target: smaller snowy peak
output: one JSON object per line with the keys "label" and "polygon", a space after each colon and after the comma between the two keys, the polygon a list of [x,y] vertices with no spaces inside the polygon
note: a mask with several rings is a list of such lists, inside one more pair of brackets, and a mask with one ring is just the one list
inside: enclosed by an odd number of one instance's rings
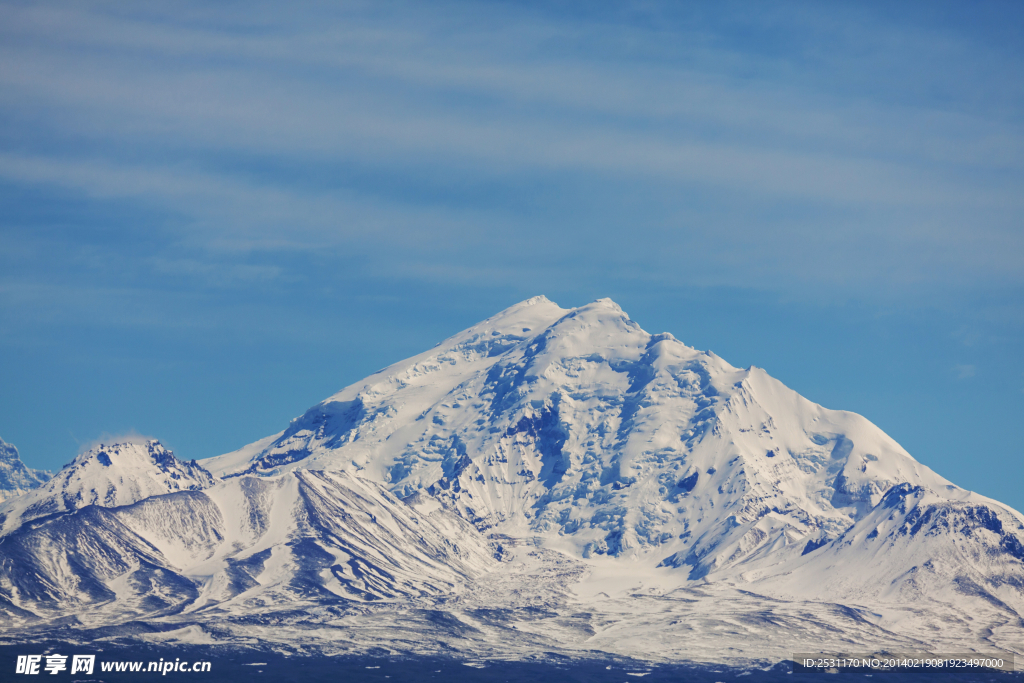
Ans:
{"label": "smaller snowy peak", "polygon": [[44,516],[76,510],[87,506],[116,507],[131,504],[151,496],[190,490],[201,490],[214,485],[218,481],[211,473],[194,461],[185,462],[178,459],[157,440],[124,440],[116,443],[100,444],[80,454],[44,485],[23,495],[0,504],[0,535],[5,535],[25,522]]}
{"label": "smaller snowy peak", "polygon": [[12,444],[7,443],[0,439],[0,502],[21,495],[42,485],[52,476],[52,472],[28,468],[21,460],[17,448]]}
{"label": "smaller snowy peak", "polygon": [[821,596],[862,601],[872,599],[910,603],[933,601],[962,602],[964,596],[979,598],[1017,624],[1024,607],[1024,519],[1019,513],[983,496],[951,486],[938,491],[925,486],[903,483],[888,489],[876,506],[836,539],[824,544],[808,542],[799,561],[768,571],[761,586],[786,596]]}

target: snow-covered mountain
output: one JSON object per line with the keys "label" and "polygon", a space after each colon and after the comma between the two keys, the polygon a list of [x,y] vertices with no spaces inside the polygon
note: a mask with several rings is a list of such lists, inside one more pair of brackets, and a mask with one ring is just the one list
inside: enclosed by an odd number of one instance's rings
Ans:
{"label": "snow-covered mountain", "polygon": [[21,526],[0,541],[0,608],[13,623],[25,624],[46,617],[74,618],[79,622],[116,623],[119,618],[168,615],[202,610],[207,614],[255,606],[303,603],[330,604],[346,599],[361,601],[451,593],[460,582],[494,565],[492,548],[469,524],[427,502],[407,505],[379,486],[341,472],[296,471],[273,478],[240,477],[210,488],[150,496],[133,504],[110,507],[91,505]]}
{"label": "snow-covered mountain", "polygon": [[234,642],[253,637],[289,644],[317,637],[325,648],[341,637],[354,648],[466,648],[499,656],[586,648],[655,657],[711,657],[718,651],[778,658],[809,647],[877,646],[1024,649],[1024,517],[997,502],[959,488],[924,466],[864,417],[815,405],[756,367],[741,369],[665,334],[648,334],[607,298],[569,311],[540,296],[520,303],[408,360],[390,366],[319,403],[279,432],[231,453],[194,464],[165,465],[152,455],[158,444],[104,447],[79,457],[45,487],[0,506],[0,595],[12,620],[68,616],[93,625],[142,614],[202,628],[205,637]]}
{"label": "snow-covered mountain", "polygon": [[879,429],[857,414],[824,409],[793,392],[759,368],[737,369],[710,352],[696,351],[666,334],[647,334],[609,299],[566,311],[540,296],[521,303],[441,343],[435,349],[381,371],[314,406],[279,435],[242,450],[203,463],[222,477],[238,473],[273,474],[297,468],[343,469],[385,484],[400,496],[423,490],[454,508],[479,528],[516,536],[537,534],[562,540],[583,557],[606,554],[622,557],[659,549],[665,563],[686,568],[692,579],[784,548],[798,556],[809,546],[835,539],[878,504],[887,490],[902,482],[946,492],[957,488],[918,462]]}
{"label": "snow-covered mountain", "polygon": [[42,485],[52,476],[52,472],[28,468],[21,460],[17,448],[12,444],[7,443],[0,439],[0,501],[21,495]]}
{"label": "snow-covered mountain", "polygon": [[1024,625],[1024,601],[1021,596],[1024,589],[1024,525],[1020,516],[975,494],[960,490],[939,492],[905,483],[893,486],[876,506],[826,546],[807,553],[800,560],[770,569],[758,584],[766,588],[777,584],[779,593],[794,596],[830,595],[836,599],[911,604],[939,601],[959,602],[963,596],[978,597]]}
{"label": "snow-covered mountain", "polygon": [[79,455],[43,485],[20,496],[6,500],[0,506],[0,537],[26,522],[39,517],[75,510],[90,505],[113,507],[131,504],[154,495],[207,488],[215,483],[214,476],[194,461],[180,461],[156,440],[138,439],[123,439],[116,443],[98,445]]}
{"label": "snow-covered mountain", "polygon": [[814,405],[757,367],[738,369],[712,353],[694,350],[667,334],[648,334],[608,299],[568,311],[539,296],[520,303],[416,356],[387,368],[314,406],[280,433],[203,464],[220,476],[271,475],[303,468],[341,469],[380,482],[399,495],[421,492],[445,503],[483,532],[532,539],[586,561],[615,557],[631,563],[631,574],[675,581],[724,581],[795,599],[912,602],[926,595],[951,607],[979,599],[1011,622],[1024,616],[1024,517],[1001,504],[955,486],[919,462],[863,416]]}

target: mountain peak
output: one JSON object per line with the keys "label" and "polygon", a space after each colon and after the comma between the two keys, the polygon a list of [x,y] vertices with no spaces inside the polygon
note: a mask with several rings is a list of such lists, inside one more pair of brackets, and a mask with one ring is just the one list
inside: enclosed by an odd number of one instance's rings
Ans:
{"label": "mountain peak", "polygon": [[566,310],[539,296],[516,305],[448,339],[437,348],[394,365],[314,406],[278,435],[250,448],[209,461],[212,470],[226,476],[248,473],[269,476],[293,469],[343,469],[382,483],[401,496],[427,492],[482,529],[556,536],[585,555],[676,554],[706,573],[743,561],[767,547],[784,548],[807,536],[834,538],[872,508],[890,486],[905,482],[940,487],[948,483],[918,463],[876,427],[859,416],[814,405],[758,368],[739,370],[712,353],[695,351],[668,334],[650,335],[609,298]]}
{"label": "mountain peak", "polygon": [[50,471],[36,470],[27,467],[21,460],[17,448],[12,444],[7,443],[0,439],[0,501],[15,497],[38,487],[47,481],[52,475]]}
{"label": "mountain peak", "polygon": [[539,295],[512,305],[449,339],[458,339],[472,333],[485,331],[490,333],[507,334],[515,336],[521,336],[532,331],[537,328],[545,327],[550,323],[568,312],[569,310],[563,309],[543,295]]}
{"label": "mountain peak", "polygon": [[584,307],[597,307],[615,310],[621,312],[623,309],[614,301],[608,297],[604,297],[595,300]]}
{"label": "mountain peak", "polygon": [[9,463],[16,460],[21,461],[16,447],[12,444],[7,443],[0,437],[0,462]]}
{"label": "mountain peak", "polygon": [[124,437],[108,443],[101,443],[81,453],[44,485],[17,498],[6,501],[0,506],[0,533],[6,533],[25,521],[47,515],[74,510],[90,505],[109,507],[128,505],[151,496],[179,491],[205,489],[216,483],[216,478],[195,461],[186,462],[178,459],[157,440],[134,437]]}
{"label": "mountain peak", "polygon": [[120,465],[136,464],[140,461],[148,461],[157,466],[164,468],[169,467],[177,460],[170,451],[166,449],[159,440],[146,437],[129,436],[108,439],[92,446],[78,454],[67,467],[82,467],[90,463],[95,462],[104,467],[111,467],[116,462]]}
{"label": "mountain peak", "polygon": [[538,296],[531,297],[523,301],[518,304],[520,306],[531,306],[537,304],[549,304],[553,303],[546,296],[542,295],[536,295]]}

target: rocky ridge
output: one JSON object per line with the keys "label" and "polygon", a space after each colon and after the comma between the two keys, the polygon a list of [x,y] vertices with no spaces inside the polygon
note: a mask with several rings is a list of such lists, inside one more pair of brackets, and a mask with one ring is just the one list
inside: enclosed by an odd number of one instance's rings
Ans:
{"label": "rocky ridge", "polygon": [[12,444],[7,443],[0,439],[0,501],[19,496],[42,485],[52,476],[52,472],[28,468],[21,460],[17,448]]}

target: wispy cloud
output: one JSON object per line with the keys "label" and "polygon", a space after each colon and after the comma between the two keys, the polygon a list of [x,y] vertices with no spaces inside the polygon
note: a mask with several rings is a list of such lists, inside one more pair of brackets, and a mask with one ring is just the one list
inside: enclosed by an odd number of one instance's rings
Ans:
{"label": "wispy cloud", "polygon": [[[526,6],[450,3],[441,11],[411,4],[296,6],[286,14],[260,4],[248,15],[193,4],[137,7],[12,3],[0,8],[0,112],[8,124],[0,139],[0,178],[9,185],[108,204],[128,201],[169,214],[158,263],[190,264],[194,276],[287,277],[287,263],[250,262],[252,253],[358,253],[371,269],[464,279],[463,260],[497,259],[480,277],[535,268],[536,244],[577,251],[581,261],[606,273],[645,260],[647,275],[686,284],[732,284],[793,293],[824,290],[862,296],[1023,283],[1024,233],[1019,229],[1024,173],[1024,134],[1018,119],[1003,112],[1022,95],[1010,76],[1022,71],[1021,60],[945,28],[909,27],[861,7],[827,13],[799,4],[780,9],[737,6],[703,24],[658,4],[578,17]],[[1001,74],[980,69],[1002,55]],[[979,66],[969,84],[959,75]]]}
{"label": "wispy cloud", "polygon": [[971,364],[958,364],[953,368],[958,379],[963,380],[974,378],[977,370],[975,365]]}
{"label": "wispy cloud", "polygon": [[[898,106],[851,96],[838,102],[769,76],[745,81],[722,71],[721,63],[741,71],[754,57],[717,51],[676,62],[607,64],[583,47],[570,55],[540,52],[537,43],[567,30],[563,25],[484,27],[480,39],[447,41],[453,27],[375,26],[371,18],[358,15],[328,29],[307,27],[243,37],[92,14],[70,18],[43,9],[44,18],[31,23],[41,43],[24,46],[24,36],[7,47],[3,79],[13,100],[80,112],[73,120],[59,121],[83,136],[142,137],[157,155],[169,145],[280,156],[408,164],[410,160],[464,164],[494,176],[540,169],[618,174],[726,187],[740,191],[823,202],[911,205],[963,203],[1020,207],[1016,197],[992,182],[964,184],[962,174],[934,162],[1021,167],[1021,131],[1001,121],[925,107]],[[667,37],[627,28],[637,42]],[[607,27],[595,27],[595,43]]]}

